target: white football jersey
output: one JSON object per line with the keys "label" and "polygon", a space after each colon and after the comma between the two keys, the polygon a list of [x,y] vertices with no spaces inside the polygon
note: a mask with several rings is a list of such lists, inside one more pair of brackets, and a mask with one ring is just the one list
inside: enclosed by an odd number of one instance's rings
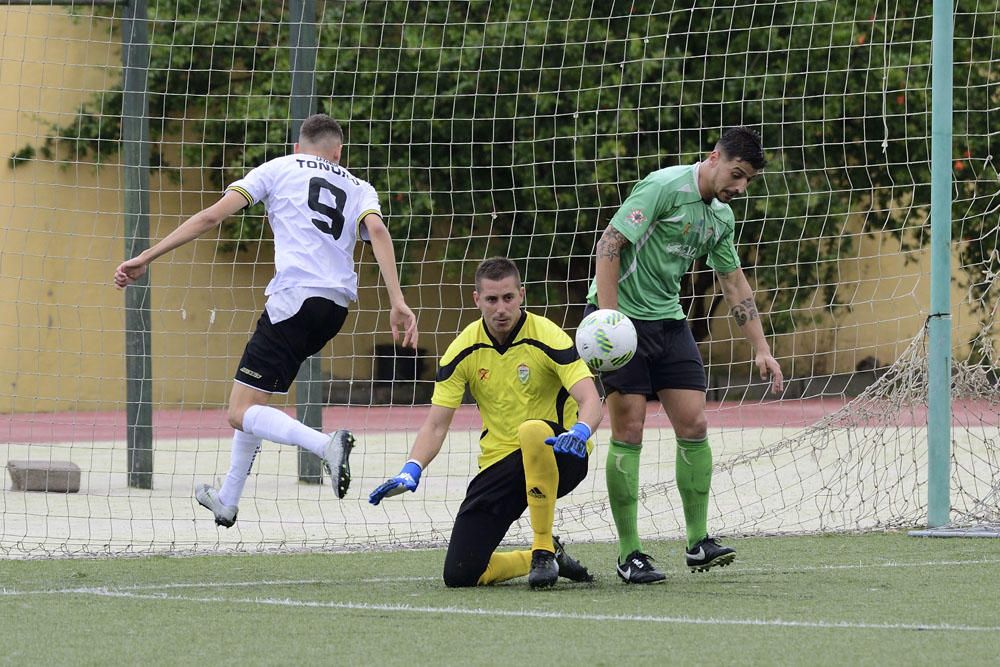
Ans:
{"label": "white football jersey", "polygon": [[253,169],[243,178],[229,185],[226,189],[242,194],[250,205],[263,201],[274,237],[276,274],[265,289],[267,295],[290,288],[315,288],[336,290],[356,301],[358,279],[354,265],[354,250],[361,220],[369,213],[381,214],[377,193],[369,183],[354,176],[345,168],[322,158],[299,153],[273,159]]}

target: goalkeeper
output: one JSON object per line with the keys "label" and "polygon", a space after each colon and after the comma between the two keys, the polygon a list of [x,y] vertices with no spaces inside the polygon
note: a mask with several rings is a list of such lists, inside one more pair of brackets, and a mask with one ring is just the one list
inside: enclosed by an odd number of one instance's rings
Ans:
{"label": "goalkeeper", "polygon": [[[478,474],[472,480],[457,515],[444,564],[444,583],[451,588],[491,584],[527,574],[531,588],[552,587],[559,576],[575,581],[593,581],[586,568],[568,556],[552,532],[556,499],[572,491],[587,475],[591,433],[603,419],[601,401],[589,369],[578,356],[570,337],[551,320],[522,310],[524,291],[516,265],[505,257],[485,259],[476,270],[473,298],[483,317],[468,325],[447,348],[438,370],[430,412],[421,427],[402,472],[377,487],[368,498],[372,504],[405,491],[415,491],[425,468],[440,451],[454,414],[462,402],[466,385],[478,405],[483,422]],[[527,507],[534,536],[531,550],[499,552],[495,549]]]}
{"label": "goalkeeper", "polygon": [[642,550],[637,527],[638,479],[647,397],[657,397],[677,435],[676,482],[683,506],[687,534],[686,565],[694,572],[732,563],[736,552],[708,536],[707,520],[712,464],[705,411],[705,367],[679,301],[680,281],[696,259],[707,256],[707,265],[714,269],[733,318],[755,351],[755,361],[762,379],[770,376],[772,392],[782,389],[782,373],[767,344],[750,287],[742,271],[734,245],[735,217],[728,203],[743,192],[765,163],[759,134],[741,126],[725,132],[710,154],[700,163],[670,167],[653,172],[637,184],[612,219],[596,246],[596,275],[587,300],[594,306],[619,310],[634,320],[638,336],[637,353],[626,366],[602,375],[612,432],[606,467],[607,490],[619,541],[618,576],[628,583],[655,583],[665,578]]}

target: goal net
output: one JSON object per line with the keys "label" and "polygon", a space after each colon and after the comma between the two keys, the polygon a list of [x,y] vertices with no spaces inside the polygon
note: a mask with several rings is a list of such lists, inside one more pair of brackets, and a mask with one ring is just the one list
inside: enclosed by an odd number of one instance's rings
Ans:
{"label": "goal net", "polygon": [[[123,7],[115,2],[0,2],[0,397],[0,448],[8,471],[0,498],[0,553],[6,557],[364,548],[444,544],[476,464],[481,423],[474,405],[460,407],[443,449],[415,492],[370,507],[366,495],[403,464],[427,409],[437,360],[456,333],[479,316],[471,298],[473,271],[481,259],[502,253],[519,263],[532,309],[573,331],[582,314],[596,240],[634,183],[655,168],[698,161],[728,125],[759,128],[770,164],[735,206],[739,254],[788,386],[781,396],[768,396],[708,267],[697,261],[685,281],[684,304],[708,369],[710,438],[715,464],[709,530],[723,536],[877,530],[920,526],[926,517],[927,401],[925,321],[929,314],[930,86],[932,2],[773,0],[750,3],[545,3],[528,0],[316,2],[305,26],[295,26],[289,3],[183,0],[148,0],[146,85],[150,159],[149,192],[127,191],[121,146]],[[263,289],[273,273],[273,244],[261,207],[251,207],[212,234],[157,260],[150,271],[152,489],[129,486],[127,424],[125,308],[110,279],[126,252],[125,202],[142,194],[154,243],[251,168],[289,150],[293,65],[308,52],[308,104],[341,120],[346,132],[345,165],[375,186],[394,240],[407,301],[419,313],[420,350],[410,356],[392,344],[387,302],[370,249],[358,247],[360,295],[340,335],[318,356],[321,376],[309,393],[326,430],[349,428],[357,437],[351,491],[339,502],[326,481],[302,475],[296,448],[264,442],[231,528],[218,528],[192,496],[196,483],[218,484],[228,469],[231,436],[224,411],[237,362],[263,308]],[[998,178],[996,167],[998,1],[960,0],[955,4],[954,271],[954,431],[951,457],[952,519],[965,528],[998,524],[1000,433],[997,375]],[[650,404],[641,462],[640,533],[645,539],[682,537],[683,517],[673,479],[674,435],[660,407]],[[604,421],[585,482],[558,505],[555,530],[568,541],[615,539],[603,473],[609,429]],[[50,491],[26,490],[25,471],[48,476]],[[510,545],[531,541],[523,521],[507,537]],[[300,387],[274,404],[294,415]]]}

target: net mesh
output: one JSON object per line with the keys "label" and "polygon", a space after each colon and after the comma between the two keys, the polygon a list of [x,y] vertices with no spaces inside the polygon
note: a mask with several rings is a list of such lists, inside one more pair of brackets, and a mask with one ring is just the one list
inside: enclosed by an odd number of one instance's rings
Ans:
{"label": "net mesh", "polygon": [[[483,257],[504,253],[520,264],[531,309],[573,330],[582,313],[595,241],[634,183],[656,168],[699,160],[728,125],[759,127],[770,165],[735,207],[740,255],[789,386],[779,400],[766,396],[709,268],[697,262],[685,280],[684,304],[708,369],[710,439],[716,459],[709,530],[726,535],[872,530],[919,525],[926,514],[926,341],[929,205],[931,2],[774,0],[754,3],[588,3],[317,1],[312,101],[342,122],[348,135],[344,164],[376,187],[394,239],[407,300],[421,316],[419,355],[402,354],[388,335],[387,302],[370,249],[358,248],[361,294],[340,336],[320,355],[323,428],[350,428],[359,438],[348,499],[337,501],[328,485],[300,481],[296,448],[264,443],[231,530],[219,529],[191,497],[196,483],[218,483],[228,468],[231,432],[224,411],[236,363],[263,307],[263,288],[272,275],[273,246],[262,210],[252,207],[220,230],[157,261],[151,269],[153,489],[128,486],[124,309],[109,279],[126,252],[121,144],[123,6],[90,2],[0,5],[0,385],[0,450],[6,462],[73,463],[81,472],[77,494],[2,490],[0,554],[12,556],[350,548],[443,544],[476,464],[480,424],[474,405],[460,407],[443,450],[415,493],[369,507],[366,494],[402,464],[426,413],[437,359],[457,332],[479,315],[471,299],[472,272]],[[147,80],[152,170],[147,194],[151,241],[160,239],[251,167],[288,151],[294,29],[285,2],[150,0]],[[952,519],[962,527],[997,523],[997,276],[1000,271],[996,155],[997,0],[960,0],[955,4],[954,335]],[[679,538],[684,525],[673,478],[674,437],[661,409],[650,406],[642,456],[640,535]],[[570,540],[614,540],[604,484],[605,422],[587,480],[558,507],[556,531]],[[512,545],[531,536],[523,521],[507,537]],[[295,393],[278,407],[295,414]]]}

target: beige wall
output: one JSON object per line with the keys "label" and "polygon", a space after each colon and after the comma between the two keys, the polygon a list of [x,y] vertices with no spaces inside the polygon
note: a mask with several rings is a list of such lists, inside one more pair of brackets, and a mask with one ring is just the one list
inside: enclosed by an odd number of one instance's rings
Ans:
{"label": "beige wall", "polygon": [[[119,82],[119,38],[102,19],[70,20],[61,8],[16,6],[0,8],[0,202],[0,411],[98,410],[120,408],[124,400],[124,298],[110,283],[115,266],[124,258],[123,204],[118,156],[99,166],[84,162],[69,165],[38,157],[11,170],[5,158],[26,145],[41,146],[52,124],[68,123],[93,92],[109,89]],[[222,405],[228,396],[233,372],[263,305],[263,290],[273,272],[271,242],[264,241],[236,254],[219,249],[215,238],[203,238],[158,261],[151,269],[154,396],[156,406]],[[337,378],[370,378],[373,370],[372,353],[375,344],[390,342],[384,289],[378,285],[373,256],[359,246],[357,257],[362,261],[360,297],[342,333],[325,353],[324,371]],[[469,289],[443,284],[441,263],[430,261],[404,268],[421,287],[405,290],[412,307],[420,309],[421,345],[432,357],[441,354],[451,336],[473,315],[464,307]],[[154,241],[164,236],[187,216],[214,201],[218,193],[205,191],[200,173],[187,170],[179,182],[157,173],[150,180],[150,237]]]}
{"label": "beige wall", "polygon": [[67,122],[88,92],[111,85],[115,72],[100,66],[116,58],[112,49],[80,26],[70,24],[61,10],[13,7],[0,9],[0,175],[0,365],[0,404],[3,410],[84,409],[106,402],[93,388],[100,385],[113,396],[119,392],[107,385],[109,362],[121,366],[111,355],[121,347],[110,340],[107,331],[122,328],[114,306],[121,300],[112,290],[96,289],[109,275],[105,257],[119,255],[121,244],[114,241],[116,220],[106,212],[120,211],[118,171],[82,165],[66,168],[42,162],[12,172],[6,158],[27,143],[37,144],[45,134],[47,122]]}
{"label": "beige wall", "polygon": [[[839,260],[837,298],[851,307],[829,310],[818,292],[811,295],[811,302],[797,314],[798,330],[771,338],[774,355],[781,361],[786,377],[805,377],[854,372],[863,360],[872,356],[884,365],[892,363],[921,331],[930,310],[930,255],[928,249],[903,250],[898,239],[888,232],[860,233],[862,219],[857,215],[851,223],[854,247],[850,254]],[[706,362],[718,366],[733,363],[743,376],[750,372],[750,347],[742,340],[735,324],[727,317],[718,317],[712,325],[712,341],[703,348]],[[967,291],[960,286],[967,280],[962,269],[957,269],[952,281],[952,334],[957,358],[968,352],[968,343],[981,329],[980,316],[971,309]],[[763,313],[769,309],[766,299],[758,295],[758,306]],[[960,266],[958,250],[951,261],[954,267]]]}
{"label": "beige wall", "polygon": [[[68,123],[91,93],[113,87],[119,79],[119,48],[107,22],[86,18],[73,23],[60,8],[14,6],[0,9],[0,174],[0,411],[83,411],[121,408],[124,404],[123,295],[111,287],[112,272],[124,255],[120,169],[116,156],[104,165],[33,160],[12,171],[5,158],[25,145],[41,146],[51,123]],[[222,406],[228,394],[232,373],[263,304],[263,289],[272,274],[270,247],[265,241],[235,255],[221,250],[214,238],[205,238],[176,251],[152,266],[152,299],[154,402],[156,406]],[[857,304],[852,311],[775,341],[775,350],[794,374],[851,371],[860,358],[871,355],[890,362],[923,323],[929,298],[925,256],[919,252],[906,264],[891,239],[860,237],[858,257],[842,262],[843,295]],[[476,316],[468,285],[451,284],[433,250],[424,261],[402,267],[413,287],[407,288],[407,298],[420,315],[421,345],[429,353],[428,371],[459,327]],[[360,303],[326,355],[325,370],[336,378],[371,378],[373,345],[389,341],[384,289],[377,287],[371,250],[358,249],[362,267]],[[179,184],[159,174],[151,178],[151,236],[154,242],[218,195],[203,188],[200,173],[185,172]],[[746,346],[732,339],[727,317],[716,320],[706,360],[715,366],[748,358]],[[561,319],[556,307],[548,312]]]}

